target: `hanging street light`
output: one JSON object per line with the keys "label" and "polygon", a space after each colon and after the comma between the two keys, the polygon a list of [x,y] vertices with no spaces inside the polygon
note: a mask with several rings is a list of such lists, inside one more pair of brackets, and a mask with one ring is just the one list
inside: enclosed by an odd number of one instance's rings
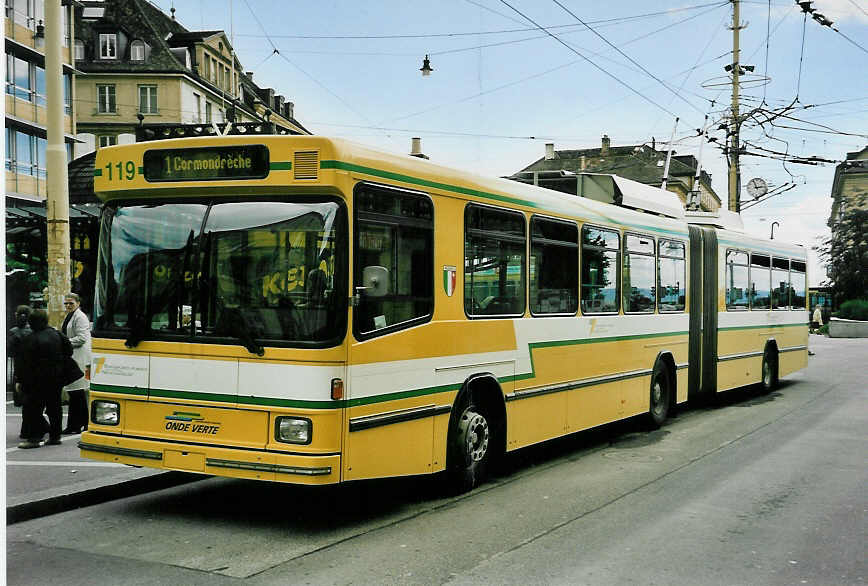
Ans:
{"label": "hanging street light", "polygon": [[427,54],[423,60],[423,64],[420,70],[422,73],[423,77],[429,76],[433,70],[430,65],[430,60]]}

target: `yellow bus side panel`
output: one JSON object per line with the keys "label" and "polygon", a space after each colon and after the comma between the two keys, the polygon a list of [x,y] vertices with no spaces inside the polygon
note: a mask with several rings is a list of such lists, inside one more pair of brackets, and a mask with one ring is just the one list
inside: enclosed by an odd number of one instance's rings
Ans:
{"label": "yellow bus side panel", "polygon": [[782,377],[807,367],[808,359],[807,350],[801,350],[797,351],[787,352],[779,354],[779,377]]}
{"label": "yellow bus side panel", "polygon": [[622,382],[618,381],[611,383],[573,390],[568,393],[567,406],[567,419],[570,432],[576,432],[620,419],[622,415],[620,399],[622,394]]}
{"label": "yellow bus side panel", "polygon": [[762,355],[732,360],[730,360],[718,363],[718,391],[722,391],[739,387],[759,382],[761,378]]}
{"label": "yellow bus side panel", "polygon": [[566,422],[567,402],[566,393],[561,392],[525,399],[508,402],[506,406],[508,423],[507,439],[507,449],[510,450],[533,444],[555,437],[563,435],[567,432]]}
{"label": "yellow bus side panel", "polygon": [[350,432],[349,444],[345,459],[344,480],[353,480],[366,478],[387,477],[431,473],[432,466],[434,422],[432,417],[414,420]]}
{"label": "yellow bus side panel", "polygon": [[622,380],[620,417],[630,417],[639,414],[648,412],[650,408],[650,393],[651,375],[628,379],[623,381]]}

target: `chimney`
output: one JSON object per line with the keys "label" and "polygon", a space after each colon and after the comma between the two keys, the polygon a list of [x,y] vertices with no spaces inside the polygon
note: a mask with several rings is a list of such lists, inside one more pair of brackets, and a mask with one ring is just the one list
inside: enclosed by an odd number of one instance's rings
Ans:
{"label": "chimney", "polygon": [[551,160],[555,159],[554,143],[545,143],[545,160]]}
{"label": "chimney", "polygon": [[600,153],[601,157],[606,157],[609,153],[610,139],[605,133],[602,138],[602,144]]}
{"label": "chimney", "polygon": [[652,150],[656,150],[656,138],[652,136]]}
{"label": "chimney", "polygon": [[580,171],[584,172],[586,168],[587,163],[586,162],[586,155],[582,154],[580,158]]}
{"label": "chimney", "polygon": [[423,154],[421,148],[421,138],[417,137],[413,137],[411,140],[411,150],[410,155],[416,157],[425,159],[429,159],[428,155]]}
{"label": "chimney", "polygon": [[251,81],[253,81],[254,73],[253,71],[247,71],[246,73],[245,71],[245,76]]}
{"label": "chimney", "polygon": [[274,104],[273,109],[276,113],[281,114],[283,110],[283,105],[285,100],[284,96],[280,95],[276,95],[274,98]]}
{"label": "chimney", "polygon": [[294,103],[290,101],[284,103],[283,110],[283,116],[288,119],[294,119]]}

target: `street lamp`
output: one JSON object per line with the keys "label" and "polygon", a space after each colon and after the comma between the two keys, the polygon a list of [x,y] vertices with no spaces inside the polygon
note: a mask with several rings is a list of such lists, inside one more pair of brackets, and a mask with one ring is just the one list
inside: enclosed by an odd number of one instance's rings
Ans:
{"label": "street lamp", "polygon": [[780,223],[777,221],[773,221],[771,225],[771,231],[770,240],[773,240],[774,238],[774,229],[776,225],[780,227]]}
{"label": "street lamp", "polygon": [[429,55],[426,54],[425,58],[423,60],[423,64],[420,70],[423,76],[429,76],[433,70],[430,65]]}

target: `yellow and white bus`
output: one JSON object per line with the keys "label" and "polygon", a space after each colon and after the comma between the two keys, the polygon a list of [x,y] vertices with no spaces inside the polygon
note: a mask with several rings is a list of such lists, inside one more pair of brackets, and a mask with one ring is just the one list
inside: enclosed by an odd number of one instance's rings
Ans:
{"label": "yellow and white bus", "polygon": [[[95,305],[90,423],[79,444],[83,456],[112,462],[233,477],[307,484],[443,472],[457,491],[475,487],[492,458],[526,446],[640,414],[657,427],[678,404],[758,382],[768,389],[807,362],[806,253],[803,247],[754,238],[702,215],[687,218],[679,205],[659,205],[670,193],[654,189],[652,198],[619,197],[620,205],[452,170],[418,158],[386,154],[348,142],[320,137],[264,135],[171,139],[100,149],[96,158],[95,190],[103,202]],[[637,185],[609,176],[625,193]]]}

